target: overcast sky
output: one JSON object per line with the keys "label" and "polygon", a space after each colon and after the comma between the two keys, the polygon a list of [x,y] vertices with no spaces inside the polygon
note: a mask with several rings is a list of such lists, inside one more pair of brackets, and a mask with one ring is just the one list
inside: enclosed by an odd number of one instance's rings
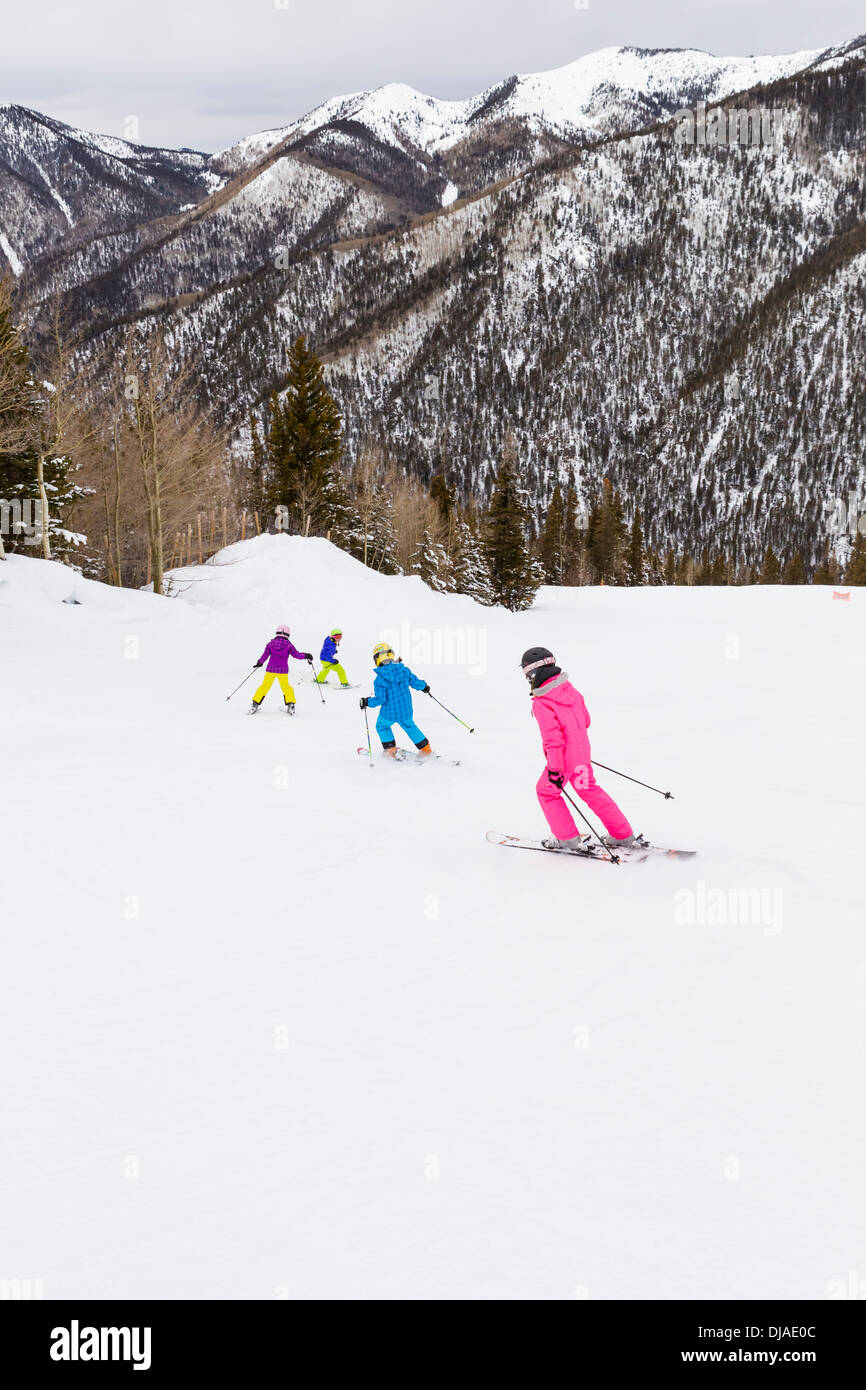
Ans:
{"label": "overcast sky", "polygon": [[215,150],[259,129],[285,124],[328,97],[397,81],[445,99],[468,96],[511,74],[554,68],[604,46],[697,47],[719,54],[773,53],[825,47],[854,37],[866,29],[866,5],[857,0],[587,0],[526,0],[224,0],[0,0],[0,101],[15,101],[89,130],[120,135],[129,134],[128,117],[136,117],[141,143]]}

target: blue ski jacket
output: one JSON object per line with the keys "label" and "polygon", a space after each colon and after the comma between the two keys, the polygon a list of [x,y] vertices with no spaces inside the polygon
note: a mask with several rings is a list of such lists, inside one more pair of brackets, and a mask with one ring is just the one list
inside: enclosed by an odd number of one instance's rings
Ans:
{"label": "blue ski jacket", "polygon": [[320,655],[320,661],[335,664],[339,663],[339,655],[337,645],[329,634],[324,640]]}
{"label": "blue ski jacket", "polygon": [[376,669],[374,681],[374,695],[368,699],[368,708],[382,707],[382,718],[390,722],[400,723],[404,720],[413,720],[413,706],[410,688],[420,691],[424,689],[426,682],[417,676],[407,667],[400,662],[391,662]]}

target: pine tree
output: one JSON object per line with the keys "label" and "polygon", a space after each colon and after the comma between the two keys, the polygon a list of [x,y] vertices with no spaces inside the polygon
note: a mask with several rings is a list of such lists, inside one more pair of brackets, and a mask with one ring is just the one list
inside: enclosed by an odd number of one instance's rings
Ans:
{"label": "pine tree", "polygon": [[540,560],[544,570],[546,583],[556,585],[562,584],[565,570],[565,518],[561,488],[556,484],[546,515],[540,543]]}
{"label": "pine tree", "polygon": [[570,470],[565,500],[563,528],[563,583],[573,584],[583,579],[581,571],[584,552],[584,538],[588,519],[585,509],[578,499],[574,481],[573,470]]}
{"label": "pine tree", "polygon": [[274,394],[270,403],[270,420],[266,443],[269,464],[268,503],[274,513],[279,506],[287,507],[293,522],[300,530],[321,532],[330,528],[332,519],[329,508],[336,471],[343,449],[342,420],[336,405],[325,384],[322,364],[301,335],[290,349],[287,385],[282,400]]}
{"label": "pine tree", "polygon": [[350,501],[355,520],[348,536],[338,543],[368,567],[386,574],[398,574],[402,572],[399,557],[399,539],[395,522],[393,493],[382,483],[380,462],[374,457],[363,457],[353,474]]}
{"label": "pine tree", "polygon": [[817,585],[833,585],[839,582],[840,576],[840,570],[839,563],[831,552],[829,543],[827,543],[823,560],[816,569],[813,578],[813,583]]}
{"label": "pine tree", "polygon": [[725,586],[729,583],[728,565],[724,555],[720,551],[713,559],[710,569],[710,581],[713,586]]}
{"label": "pine tree", "polygon": [[631,532],[627,558],[627,566],[628,584],[632,586],[640,586],[647,582],[646,561],[640,515],[640,509],[636,507]]}
{"label": "pine tree", "polygon": [[543,578],[543,569],[530,555],[527,538],[530,526],[530,512],[519,475],[514,437],[509,433],[505,439],[501,464],[496,477],[493,495],[485,526],[485,548],[495,600],[514,612],[530,608]]}
{"label": "pine tree", "polygon": [[[0,282],[0,557],[6,549],[61,558],[85,542],[86,538],[66,529],[67,512],[83,491],[71,479],[72,468],[68,457],[54,448],[56,433],[48,391],[34,380],[26,347],[21,341],[14,319],[8,282]],[[40,466],[48,512],[48,524],[45,528],[40,483]]]}
{"label": "pine tree", "polygon": [[779,584],[781,580],[781,570],[778,558],[773,550],[772,545],[768,544],[762,559],[760,574],[760,583],[764,585],[771,584]]}
{"label": "pine tree", "polygon": [[787,585],[801,585],[806,583],[804,566],[800,552],[798,551],[787,561],[783,571],[782,582]]}
{"label": "pine tree", "polygon": [[433,590],[439,592],[447,592],[453,587],[451,579],[449,557],[441,543],[435,541],[429,529],[425,529],[421,541],[410,559],[410,573],[416,574]]}
{"label": "pine tree", "polygon": [[665,585],[672,586],[676,584],[676,558],[673,550],[669,549],[666,554],[664,564],[664,581]]}
{"label": "pine tree", "polygon": [[446,525],[450,522],[454,508],[456,498],[454,489],[449,487],[444,476],[438,473],[432,477],[430,489],[430,496],[438,505],[441,519]]}
{"label": "pine tree", "polygon": [[845,584],[859,586],[866,585],[866,536],[863,531],[858,528],[845,573]]}
{"label": "pine tree", "polygon": [[602,494],[597,500],[590,517],[587,542],[596,581],[608,584],[622,583],[625,573],[625,553],[628,536],[625,524],[622,500],[619,493],[613,489],[609,479],[605,479]]}
{"label": "pine tree", "polygon": [[451,555],[451,572],[455,591],[468,596],[487,607],[495,602],[489,567],[482,543],[467,521],[461,518],[455,522]]}

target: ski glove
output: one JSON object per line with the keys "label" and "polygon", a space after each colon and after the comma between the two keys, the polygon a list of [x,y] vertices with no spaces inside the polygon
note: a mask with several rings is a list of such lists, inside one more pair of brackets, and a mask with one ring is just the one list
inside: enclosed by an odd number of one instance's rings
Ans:
{"label": "ski glove", "polygon": [[308,663],[313,664],[313,655],[310,653],[305,653],[304,658]]}
{"label": "ski glove", "polygon": [[428,695],[431,693],[429,684],[425,684],[423,687],[422,693],[427,693]]}
{"label": "ski glove", "polygon": [[253,669],[257,669],[261,667],[264,663],[261,661],[257,661]]}
{"label": "ski glove", "polygon": [[548,769],[547,775],[550,782],[555,786],[561,790],[564,788],[564,778],[562,773]]}
{"label": "ski glove", "polygon": [[366,709],[368,705],[368,697],[361,697],[359,703],[361,709]]}

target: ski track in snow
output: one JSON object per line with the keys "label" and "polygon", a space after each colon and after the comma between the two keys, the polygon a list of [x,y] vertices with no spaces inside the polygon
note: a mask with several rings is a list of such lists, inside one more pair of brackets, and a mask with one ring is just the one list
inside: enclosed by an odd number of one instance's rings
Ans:
{"label": "ski track in snow", "polygon": [[[0,712],[5,730],[3,820],[2,1108],[8,1138],[0,1169],[4,1269],[43,1278],[46,1298],[227,1297],[511,1298],[819,1298],[859,1260],[864,1215],[863,1013],[862,740],[856,735],[863,686],[864,590],[837,604],[825,588],[542,589],[532,612],[513,615],[366,570],[324,541],[261,536],[183,573],[182,596],[167,600],[90,583],[62,566],[16,555],[0,565]],[[595,756],[676,793],[673,803],[599,772],[638,828],[658,843],[698,849],[696,859],[616,867],[506,851],[485,841],[488,828],[537,837],[545,829],[533,795],[543,756],[517,661],[537,641],[551,646],[587,699]],[[415,714],[436,747],[462,766],[368,766],[354,751],[366,738],[357,696],[371,689],[370,650],[386,633],[441,700],[478,729],[473,737],[421,694]],[[299,714],[287,720],[275,686],[256,720],[244,716],[259,673],[225,702],[281,620],[299,647],[314,650],[338,621],[345,633],[341,656],[358,692],[316,694],[293,662]],[[766,917],[746,924],[706,915],[709,893],[764,891]]]}

